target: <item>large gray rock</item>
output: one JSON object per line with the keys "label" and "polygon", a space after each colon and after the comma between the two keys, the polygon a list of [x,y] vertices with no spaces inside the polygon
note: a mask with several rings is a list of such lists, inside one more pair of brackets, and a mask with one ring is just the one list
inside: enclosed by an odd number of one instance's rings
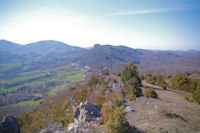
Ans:
{"label": "large gray rock", "polygon": [[86,133],[90,132],[90,128],[88,128],[88,126],[83,124],[79,124],[71,123],[70,125],[69,123],[68,130],[69,131],[77,132],[81,132],[84,133],[82,132]]}
{"label": "large gray rock", "polygon": [[134,112],[134,110],[131,106],[127,106],[126,108],[125,106],[125,112],[128,112],[126,113],[130,112]]}
{"label": "large gray rock", "polygon": [[0,123],[0,133],[20,133],[20,128],[18,122],[16,118],[12,116],[7,116],[4,121]]}
{"label": "large gray rock", "polygon": [[100,110],[101,110],[99,106],[95,104],[90,103],[90,102],[87,101],[83,103],[81,101],[80,105],[73,109],[74,118],[75,122],[70,124],[69,123],[68,130],[68,131],[81,132],[79,131],[84,132],[89,132],[90,130],[90,128],[88,128],[88,125],[97,125],[99,124],[98,119],[100,116]]}
{"label": "large gray rock", "polygon": [[114,90],[118,90],[120,88],[124,86],[124,84],[122,83],[114,83],[112,86],[112,87]]}
{"label": "large gray rock", "polygon": [[76,123],[81,123],[90,122],[92,120],[97,119],[95,118],[100,117],[100,107],[97,105],[91,103],[87,101],[83,103],[80,103],[80,105],[78,107],[74,108],[73,113],[74,111],[74,118]]}

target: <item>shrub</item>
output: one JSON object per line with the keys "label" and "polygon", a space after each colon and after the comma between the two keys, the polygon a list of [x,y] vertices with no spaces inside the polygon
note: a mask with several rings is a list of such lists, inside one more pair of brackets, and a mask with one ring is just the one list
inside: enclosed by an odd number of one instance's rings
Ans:
{"label": "shrub", "polygon": [[70,91],[71,91],[75,90],[78,85],[76,84],[72,85],[70,85],[69,90]]}
{"label": "shrub", "polygon": [[165,78],[161,75],[157,75],[156,77],[156,81],[158,85],[160,85],[163,89],[167,89],[167,83],[165,82]]}
{"label": "shrub", "polygon": [[136,95],[133,93],[129,93],[128,96],[128,100],[132,101],[136,99]]}
{"label": "shrub", "polygon": [[119,107],[123,105],[123,102],[118,99],[114,101],[113,100],[113,105]]}
{"label": "shrub", "polygon": [[106,70],[102,72],[102,75],[109,75],[109,70],[107,68]]}
{"label": "shrub", "polygon": [[135,77],[134,77],[130,79],[129,79],[127,83],[127,85],[131,85],[133,89],[138,89],[141,85],[141,81],[139,80]]}
{"label": "shrub", "polygon": [[123,98],[123,97],[120,92],[109,92],[108,95],[105,96],[107,102],[108,101],[114,101],[114,100]]}
{"label": "shrub", "polygon": [[161,85],[160,86],[165,90],[167,89],[167,83],[163,82],[159,84]]}
{"label": "shrub", "polygon": [[184,98],[185,100],[189,101],[189,100],[188,96],[184,96]]}
{"label": "shrub", "polygon": [[125,89],[121,89],[120,92],[120,94],[123,98],[126,97],[126,93],[127,93]]}
{"label": "shrub", "polygon": [[101,90],[101,95],[104,95],[105,93],[108,89],[105,85]]}
{"label": "shrub", "polygon": [[[73,116],[73,112],[69,103],[67,106],[63,106],[63,103],[66,101],[67,97],[65,96],[60,96],[62,97],[52,99],[41,105],[30,112],[27,112],[20,116],[18,118],[21,130],[22,133],[28,133],[26,132],[33,133],[38,132],[48,126],[48,124],[58,123],[62,123],[65,127],[70,123],[74,121]],[[68,109],[69,111],[69,113],[66,117],[65,110]]]}
{"label": "shrub", "polygon": [[78,104],[82,102],[85,102],[88,98],[88,93],[87,88],[81,88],[80,90],[74,93],[73,94],[73,95],[77,101],[77,105]]}
{"label": "shrub", "polygon": [[115,78],[111,78],[111,81],[114,83],[118,83],[118,82]]}
{"label": "shrub", "polygon": [[145,85],[142,87],[145,89],[148,87]]}
{"label": "shrub", "polygon": [[110,133],[123,133],[127,132],[128,128],[128,126],[127,122],[125,118],[124,107],[123,105],[119,105],[115,103],[119,103],[115,101],[110,105],[106,105],[105,103],[102,107],[101,112],[101,118],[102,122],[106,125],[107,131]]}
{"label": "shrub", "polygon": [[97,84],[99,82],[99,78],[98,75],[97,75],[90,77],[90,78],[87,84],[89,85],[87,86],[91,86],[90,87]]}
{"label": "shrub", "polygon": [[120,78],[122,81],[122,83],[123,81],[126,85],[130,79],[134,77],[138,80],[141,85],[141,81],[138,75],[137,69],[136,66],[135,67],[131,61],[125,68],[122,72]]}
{"label": "shrub", "polygon": [[119,72],[115,75],[120,76],[121,76],[121,73]]}
{"label": "shrub", "polygon": [[105,98],[102,96],[98,95],[97,94],[95,98],[96,100],[96,104],[101,107],[102,107],[105,101]]}
{"label": "shrub", "polygon": [[193,95],[193,99],[198,103],[200,104],[200,86],[198,86],[198,87],[194,93]]}
{"label": "shrub", "polygon": [[102,85],[102,86],[106,86],[106,83],[103,79],[99,79],[98,83]]}
{"label": "shrub", "polygon": [[151,73],[149,73],[145,75],[145,79],[147,83],[152,84],[153,81],[154,83],[153,78],[153,77]]}
{"label": "shrub", "polygon": [[124,116],[124,112],[122,108],[118,108],[114,110],[113,109],[113,113],[109,113],[108,117],[108,121],[106,123],[106,127],[108,132],[111,133],[124,133],[128,131],[128,126],[124,124],[127,123]]}
{"label": "shrub", "polygon": [[134,77],[132,78],[127,82],[127,86],[125,87],[127,92],[126,91],[127,94],[132,93],[136,96],[137,96],[137,97],[142,95],[142,89],[138,87],[141,85],[139,80],[135,77]]}
{"label": "shrub", "polygon": [[159,84],[163,82],[164,81],[164,77],[161,75],[156,75],[156,82]]}
{"label": "shrub", "polygon": [[188,92],[192,92],[193,93],[196,89],[198,84],[198,80],[189,78],[188,76],[180,74],[175,75],[177,76],[172,77],[171,81],[170,82],[170,87],[174,89],[183,90]]}
{"label": "shrub", "polygon": [[157,98],[158,97],[156,91],[151,88],[146,88],[148,89],[144,89],[144,97],[151,98]]}
{"label": "shrub", "polygon": [[93,87],[89,87],[89,92],[93,92],[94,88],[93,90]]}
{"label": "shrub", "polygon": [[108,116],[111,111],[112,113],[113,107],[112,105],[108,105],[105,103],[106,104],[102,104],[104,105],[102,106],[100,114],[101,114],[101,119],[100,117],[101,122],[105,124],[108,120]]}

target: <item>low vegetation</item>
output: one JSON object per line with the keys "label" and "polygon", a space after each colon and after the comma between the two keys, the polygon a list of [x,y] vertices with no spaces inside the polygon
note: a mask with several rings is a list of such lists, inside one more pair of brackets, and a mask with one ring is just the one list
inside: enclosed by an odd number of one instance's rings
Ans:
{"label": "low vegetation", "polygon": [[[74,106],[78,106],[81,102],[85,102],[86,100],[91,101],[95,103],[101,107],[101,120],[105,125],[109,133],[125,133],[129,129],[129,125],[125,118],[125,114],[124,109],[125,108],[124,104],[120,99],[124,97],[130,100],[130,101],[134,100],[138,96],[142,96],[142,90],[140,89],[141,81],[137,73],[136,68],[131,62],[123,72],[124,77],[128,76],[125,74],[135,73],[127,78],[122,78],[124,83],[124,87],[120,88],[123,92],[124,96],[122,96],[122,91],[110,92],[106,90],[110,89],[107,86],[109,82],[115,83],[118,81],[115,79],[106,80],[105,76],[110,76],[108,71],[101,76],[97,75],[92,76],[86,83],[82,84],[75,84],[68,87],[68,91],[64,95],[57,98],[50,99],[49,101],[45,102],[34,110],[30,112],[24,113],[19,119],[20,125],[22,128],[22,132],[31,132],[29,133],[37,132],[46,127],[47,125],[55,123],[62,123],[65,128],[68,124],[74,121],[73,118],[72,104],[71,102],[73,98],[76,102]],[[66,109],[69,113],[66,117]]]}
{"label": "low vegetation", "polygon": [[158,85],[162,87],[163,89],[167,89],[167,84],[165,80],[164,76],[160,75],[153,75],[150,73],[149,73],[145,75],[145,79],[147,83],[155,85]]}
{"label": "low vegetation", "polygon": [[174,89],[181,90],[182,90],[193,93],[197,88],[199,80],[197,79],[191,78],[185,75],[183,75],[179,73],[180,74],[178,74],[175,76],[171,78],[170,83],[170,87]]}
{"label": "low vegetation", "polygon": [[[184,96],[184,99],[189,101],[193,101],[193,100],[200,104],[200,81],[198,77],[197,78],[193,77],[193,78],[186,75],[184,75],[180,73],[170,78],[170,79],[167,84],[166,80],[165,82],[165,77],[161,75],[153,75],[150,73],[149,73],[145,75],[145,79],[147,83],[155,85],[159,85],[160,86],[164,89],[167,89],[167,87],[174,89],[188,92],[192,94],[193,95],[192,98],[194,99],[189,98],[188,96]],[[154,90],[146,90],[146,88],[148,87],[144,86],[145,90],[144,91],[144,96],[147,92],[149,93],[153,91]],[[147,98],[150,95],[146,95]]]}
{"label": "low vegetation", "polygon": [[[67,98],[66,96],[61,96],[61,97],[49,100],[49,101],[41,105],[32,111],[30,112],[25,113],[20,117],[18,119],[20,124],[21,130],[22,133],[30,132],[31,133],[37,132],[44,128],[48,126],[48,124],[58,123],[62,123],[64,127],[65,125],[66,127],[69,123],[73,122],[73,116],[71,108],[69,103],[65,106],[63,106],[63,104]],[[67,117],[65,115],[65,110],[68,108],[71,111]]]}
{"label": "low vegetation", "polygon": [[101,111],[103,122],[106,126],[108,132],[111,133],[123,133],[127,132],[129,127],[125,118],[124,107],[125,106],[117,104],[114,102],[110,105],[105,105],[103,106]]}
{"label": "low vegetation", "polygon": [[193,95],[194,101],[195,99],[197,103],[198,102],[200,105],[200,86],[198,86],[198,88],[194,91]]}
{"label": "low vegetation", "polygon": [[177,75],[171,78],[170,82],[170,86],[172,89],[181,90],[192,93],[193,95],[193,99],[200,104],[200,80],[197,78],[191,78],[185,75],[179,74],[177,74]]}
{"label": "low vegetation", "polygon": [[156,92],[156,91],[151,88],[146,88],[148,89],[144,89],[144,97],[149,98],[157,98],[158,96]]}
{"label": "low vegetation", "polygon": [[[141,79],[138,75],[136,67],[130,62],[125,68],[120,75],[121,80],[124,85],[117,91],[110,91],[109,83],[118,83],[117,78],[115,79],[109,78],[110,74],[109,71],[103,74],[98,74],[91,77],[87,82],[80,84],[75,84],[68,87],[69,88],[67,92],[61,96],[56,98],[51,99],[41,105],[34,110],[30,112],[24,113],[19,119],[20,125],[22,128],[22,133],[27,132],[27,131],[31,133],[38,132],[49,125],[56,123],[62,123],[63,127],[67,127],[69,123],[71,123],[74,121],[73,116],[73,107],[78,106],[81,102],[85,102],[87,100],[97,104],[101,109],[101,113],[100,122],[105,125],[107,132],[112,133],[123,133],[127,132],[130,128],[130,126],[125,117],[126,114],[124,110],[125,109],[125,105],[123,101],[125,99],[131,101],[135,100],[137,96],[138,97],[142,95],[141,83]],[[165,105],[158,107],[157,112],[158,115],[164,117],[171,117],[176,115],[171,113]],[[151,98],[157,98],[158,94],[151,88],[146,87],[144,90],[144,97]],[[155,81],[156,84],[162,84],[165,78],[161,76],[156,76]],[[198,99],[199,97],[198,93],[198,89],[194,91],[197,95],[194,95],[194,99]],[[73,100],[76,103],[72,103]],[[66,109],[68,113],[66,115]]]}

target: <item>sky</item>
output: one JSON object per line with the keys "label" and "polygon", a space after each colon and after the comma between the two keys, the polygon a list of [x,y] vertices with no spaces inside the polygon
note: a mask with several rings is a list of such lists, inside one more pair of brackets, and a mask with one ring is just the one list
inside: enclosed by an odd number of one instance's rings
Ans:
{"label": "sky", "polygon": [[0,0],[0,39],[4,39],[21,44],[26,44],[42,40],[55,40],[64,42],[70,45],[84,47],[90,47],[97,43],[100,44],[122,45],[134,48],[149,49],[172,50],[177,50],[200,49],[200,0]]}

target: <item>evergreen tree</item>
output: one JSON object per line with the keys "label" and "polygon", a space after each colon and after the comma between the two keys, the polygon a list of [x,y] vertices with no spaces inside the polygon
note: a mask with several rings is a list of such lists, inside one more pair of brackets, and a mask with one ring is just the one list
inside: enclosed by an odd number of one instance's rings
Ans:
{"label": "evergreen tree", "polygon": [[141,84],[141,80],[140,79],[137,71],[137,67],[132,64],[134,63],[130,62],[125,68],[122,72],[120,77],[123,82],[127,85],[129,80],[134,77],[139,81],[139,84]]}

